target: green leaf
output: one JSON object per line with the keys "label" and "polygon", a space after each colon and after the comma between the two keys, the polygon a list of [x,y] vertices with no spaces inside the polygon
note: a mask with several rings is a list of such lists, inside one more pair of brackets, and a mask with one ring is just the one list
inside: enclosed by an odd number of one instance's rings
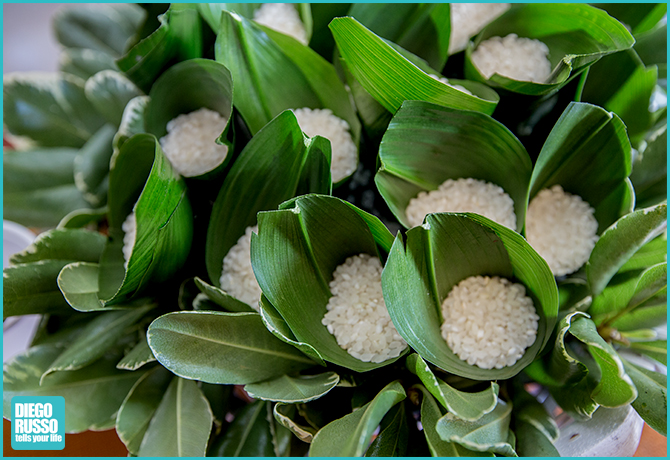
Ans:
{"label": "green leaf", "polygon": [[[558,311],[558,294],[554,278],[544,261],[519,234],[476,214],[444,214],[428,214],[424,225],[408,230],[405,242],[400,234],[396,239],[381,278],[388,312],[399,333],[423,359],[453,374],[476,380],[504,379],[514,376],[536,358],[548,341],[555,324]],[[532,298],[537,313],[540,317],[536,340],[514,365],[496,369],[484,369],[468,364],[452,352],[441,334],[441,305],[453,287],[466,277],[483,275],[513,278],[524,285],[527,293]],[[419,323],[415,318],[423,318]]]}
{"label": "green leaf", "polygon": [[[98,297],[99,283],[99,264],[80,262],[76,262],[65,265],[60,272],[57,280],[58,286],[63,296],[67,302],[73,309],[83,312],[88,312],[105,309],[104,305]],[[107,307],[107,309],[112,309],[115,307]]]}
{"label": "green leaf", "polygon": [[404,457],[407,451],[409,439],[409,430],[405,410],[405,406],[403,403],[394,405],[381,421],[379,433],[365,453],[365,457]]}
{"label": "green leaf", "polygon": [[[556,91],[602,56],[630,48],[634,44],[635,40],[623,25],[601,10],[587,5],[577,4],[526,4],[511,9],[488,25],[466,49],[465,58],[465,74],[468,79],[484,82],[493,87],[528,95],[545,95]],[[472,53],[482,41],[495,36],[504,37],[513,32],[521,37],[526,37],[540,40],[549,47],[549,57],[553,71],[545,83],[534,83],[515,80],[495,74],[488,80],[481,74],[471,60]]]}
{"label": "green leaf", "polygon": [[116,4],[90,8],[72,7],[61,9],[54,17],[53,24],[57,40],[65,47],[90,49],[102,52],[114,56],[118,56],[124,52],[128,43],[133,37],[146,17],[144,10],[136,5],[130,4]]}
{"label": "green leaf", "polygon": [[56,259],[33,262],[8,267],[3,270],[3,319],[12,316],[32,314],[60,313],[65,314],[71,313],[71,309],[58,288],[56,280],[61,269],[73,260],[64,260]]}
{"label": "green leaf", "polygon": [[91,77],[97,73],[104,70],[117,70],[113,57],[107,53],[90,49],[74,48],[70,48],[62,50],[59,58],[59,68],[61,72],[69,73],[85,80]]}
{"label": "green leaf", "polygon": [[97,133],[93,135],[81,149],[74,161],[74,180],[77,187],[87,201],[93,206],[98,207],[102,205],[106,202],[109,175],[110,161],[113,150],[112,145],[112,141],[116,133],[116,128],[110,125],[104,125]]}
{"label": "green leaf", "polygon": [[3,200],[4,218],[27,226],[40,227],[54,227],[66,215],[73,211],[89,207],[89,203],[84,198],[74,183],[59,186],[23,192],[4,193]]}
{"label": "green leaf", "polygon": [[464,86],[475,95],[470,95],[434,79],[418,68],[399,53],[392,47],[353,18],[336,18],[329,25],[341,54],[349,70],[360,84],[382,105],[392,113],[396,112],[405,100],[420,100],[458,109],[472,110],[492,114],[499,99],[495,92],[479,84],[467,82]]}
{"label": "green leaf", "polygon": [[621,196],[621,190],[629,186],[627,178],[631,171],[631,148],[625,126],[617,115],[606,111],[599,107],[588,104],[571,102],[554,126],[543,146],[533,171],[529,196],[531,200],[543,189],[559,184],[566,192],[578,195],[595,210],[595,216],[599,224],[598,233],[602,232],[620,217],[632,210],[632,203],[626,195]]}
{"label": "green leaf", "polygon": [[609,14],[628,26],[632,32],[636,35],[647,30],[652,27],[662,19],[667,10],[667,5],[660,3],[627,4],[613,3],[595,3],[592,5],[605,10]]}
{"label": "green leaf", "polygon": [[209,455],[223,457],[246,457],[275,456],[272,441],[271,424],[271,402],[258,401],[241,408],[220,442]]}
{"label": "green leaf", "polygon": [[632,402],[632,406],[649,425],[655,430],[665,436],[667,436],[667,376],[663,374],[651,371],[622,360],[625,367],[626,371],[633,381],[638,391],[638,397]]}
{"label": "green leaf", "polygon": [[448,414],[442,417],[437,421],[436,430],[442,440],[452,443],[456,443],[470,450],[481,452],[490,452],[506,456],[517,456],[512,445],[509,444],[509,425],[511,416],[512,404],[499,400],[495,409],[476,421],[465,421]]}
{"label": "green leaf", "polygon": [[79,260],[85,262],[96,262],[99,258],[105,243],[105,237],[99,233],[81,229],[55,229],[40,234],[26,249],[11,256],[9,261],[13,264],[22,264],[44,260]]}
{"label": "green leaf", "polygon": [[[147,134],[138,134],[124,143],[114,158],[109,178],[109,239],[100,261],[99,280],[99,296],[105,305],[122,302],[135,295],[150,282],[161,282],[170,278],[182,266],[189,254],[193,230],[192,214],[184,180],[172,168],[155,137]],[[136,212],[136,236],[131,255],[125,269],[123,255],[123,236],[122,223],[131,212]]]}
{"label": "green leaf", "polygon": [[560,454],[550,439],[546,437],[544,433],[536,428],[534,425],[523,421],[517,421],[515,425],[515,430],[517,438],[516,451],[520,457],[560,457]]}
{"label": "green leaf", "polygon": [[147,335],[149,344],[157,360],[174,373],[183,377],[197,379],[209,383],[244,384],[257,382],[309,367],[316,364],[293,347],[284,343],[272,336],[263,325],[259,315],[254,313],[225,313],[200,311],[202,312],[176,312],[161,316],[150,325]]}
{"label": "green leaf", "polygon": [[[621,332],[632,331],[642,328],[653,328],[661,326],[667,322],[667,288],[658,297],[658,305],[653,305],[648,307],[640,306],[630,313],[612,323],[611,326]],[[657,298],[653,298],[655,304]]]}
{"label": "green leaf", "polygon": [[245,303],[240,301],[229,295],[224,291],[217,287],[208,284],[200,278],[195,277],[194,282],[201,293],[206,295],[211,301],[228,311],[235,312],[253,312],[254,310],[250,306]]}
{"label": "green leaf", "polygon": [[103,70],[89,78],[86,82],[85,89],[86,96],[93,105],[105,118],[107,122],[117,126],[120,124],[125,107],[130,100],[143,94],[131,81],[122,74],[114,70]]}
{"label": "green leaf", "polygon": [[[257,212],[276,209],[283,201],[295,197],[299,189],[309,188],[303,192],[329,193],[331,188],[328,164],[329,155],[320,150],[320,142],[306,140],[298,125],[294,114],[290,111],[285,111],[258,132],[246,146],[231,168],[225,179],[214,204],[208,227],[206,249],[206,260],[209,277],[217,286],[221,277],[223,258],[244,234],[246,228],[257,223]],[[323,172],[315,181],[306,181],[302,178],[314,170]],[[245,196],[245,201],[240,200],[240,196]]]}
{"label": "green leaf", "polygon": [[198,13],[194,6],[186,4],[172,4],[168,11],[159,17],[160,25],[155,31],[135,45],[116,61],[118,68],[145,93],[149,93],[152,85],[161,74],[171,65],[179,62],[202,57],[202,24]]}
{"label": "green leaf", "polygon": [[601,293],[615,274],[639,249],[664,231],[667,226],[667,204],[661,204],[653,207],[638,210],[621,218],[603,233],[596,244],[586,265],[587,278],[593,295],[597,295]]}
{"label": "green leaf", "polygon": [[116,419],[116,431],[119,437],[131,454],[137,455],[142,441],[149,425],[156,412],[173,377],[171,373],[161,366],[157,366],[143,375],[132,387],[119,409]]}
{"label": "green leaf", "polygon": [[661,202],[667,199],[667,124],[665,121],[658,129],[654,129],[648,134],[633,163],[633,171],[630,177],[632,183],[635,189],[636,197],[636,204],[638,208],[650,206]]}
{"label": "green leaf", "polygon": [[421,406],[421,422],[429,449],[433,457],[466,457],[483,456],[494,457],[492,453],[472,451],[467,449],[456,443],[448,442],[442,440],[436,430],[437,423],[440,418],[444,416],[445,412],[437,403],[428,390],[421,386],[419,387],[423,394]]}
{"label": "green leaf", "polygon": [[7,75],[3,78],[3,120],[11,134],[29,137],[40,145],[48,147],[80,147],[104,124],[104,120],[86,97],[84,88],[85,82],[78,77],[68,74],[15,73]]}
{"label": "green leaf", "polygon": [[291,405],[280,403],[276,403],[273,409],[274,418],[279,423],[294,434],[297,438],[306,443],[311,443],[315,434],[318,431],[312,427],[302,426],[296,423],[293,419],[295,417],[296,405]]}
{"label": "green leaf", "polygon": [[590,319],[579,317],[574,320],[570,328],[570,333],[576,338],[587,345],[589,351],[595,360],[601,372],[600,380],[592,393],[592,397],[595,402],[606,407],[617,407],[633,402],[638,395],[635,386],[625,371],[621,359],[614,349],[598,335],[595,325]]}
{"label": "green leaf", "polygon": [[[514,417],[517,428],[520,423],[528,424],[534,429],[529,431],[528,426],[523,430],[529,432],[531,437],[535,438],[544,437],[550,444],[556,441],[559,437],[559,429],[556,422],[541,403],[533,396],[526,392],[521,386],[515,388],[514,403]],[[546,454],[548,450],[551,451],[543,440],[539,439],[540,443],[540,451]],[[529,442],[523,447],[528,449],[533,447]],[[520,442],[522,436],[517,436]],[[537,433],[532,432],[537,430]]]}
{"label": "green leaf", "polygon": [[3,152],[3,190],[5,195],[17,192],[27,192],[73,184],[74,161],[78,153],[77,149],[67,148],[50,148],[46,149],[18,151],[7,149]]}
{"label": "green leaf", "polygon": [[[347,202],[336,198],[318,195],[306,195],[285,203],[278,211],[261,212],[258,216],[259,235],[252,234],[251,245],[251,260],[257,280],[265,296],[288,325],[296,340],[310,345],[327,361],[359,372],[363,372],[381,367],[398,359],[392,358],[381,363],[364,362],[354,357],[338,345],[336,339],[321,322],[327,310],[326,306],[331,295],[328,284],[336,267],[348,257],[362,253],[378,257],[386,252],[392,239],[391,235],[376,218],[359,210]],[[373,232],[370,226],[374,222],[378,223],[375,229],[378,233]]]}
{"label": "green leaf", "polygon": [[443,407],[455,416],[464,420],[474,421],[478,419],[495,408],[497,403],[499,387],[497,383],[493,382],[490,383],[490,388],[476,393],[470,393],[457,390],[436,377],[422,358],[417,354],[412,354],[407,359],[407,367],[410,372],[415,373],[421,380],[424,385]]}
{"label": "green leaf", "polygon": [[129,101],[124,110],[119,127],[113,141],[114,150],[118,150],[124,142],[134,135],[146,132],[145,123],[146,109],[150,100],[150,96],[138,96]]}
{"label": "green leaf", "polygon": [[632,270],[645,269],[653,265],[656,265],[667,261],[667,237],[664,233],[638,249],[633,256],[629,258],[627,262],[619,269],[619,273],[621,273]]}
{"label": "green leaf", "polygon": [[374,431],[387,413],[393,406],[405,399],[406,394],[399,381],[394,381],[384,387],[374,399],[354,412],[332,422],[321,429],[314,438],[311,444],[309,452],[309,457],[330,456],[362,456],[367,449]]}
{"label": "green leaf", "polygon": [[207,400],[198,387],[196,382],[175,377],[169,385],[148,426],[138,452],[138,456],[184,456],[189,457],[204,456],[213,422],[213,416]]}
{"label": "green leaf", "polygon": [[44,373],[41,379],[42,382],[49,375],[58,371],[67,371],[78,370],[100,358],[125,335],[129,332],[132,327],[136,327],[136,322],[144,316],[155,305],[148,305],[137,309],[115,311],[101,314],[84,326],[78,336],[54,361]]}
{"label": "green leaf", "polygon": [[422,191],[434,190],[448,179],[473,178],[494,183],[503,188],[514,201],[517,230],[521,231],[525,217],[527,193],[532,167],[529,155],[515,136],[503,125],[486,115],[447,108],[424,102],[406,101],[396,114],[384,136],[380,148],[381,167],[375,177],[377,188],[393,213],[404,226],[411,227],[405,213],[408,202]]}
{"label": "green leaf", "polygon": [[139,342],[117,363],[116,367],[119,369],[134,371],[148,363],[157,361],[152,352],[147,341],[146,335],[142,330],[141,338]]}
{"label": "green leaf", "polygon": [[630,345],[633,350],[637,352],[650,357],[658,361],[667,366],[667,340],[656,340],[654,341],[634,342]]}
{"label": "green leaf", "polygon": [[336,386],[340,380],[339,376],[333,372],[313,375],[301,375],[294,377],[287,375],[283,375],[277,378],[260,382],[245,385],[245,390],[252,398],[291,404],[301,402],[307,402],[322,397]]}
{"label": "green leaf", "polygon": [[[233,77],[235,104],[253,135],[284,110],[303,107],[332,109],[334,115],[348,122],[355,142],[358,144],[358,124],[343,84],[338,80],[334,67],[315,52],[291,38],[269,29],[260,27],[243,17],[224,12],[215,48],[216,59],[230,69]],[[279,81],[277,75],[283,76]]]}
{"label": "green leaf", "polygon": [[106,357],[80,370],[54,374],[45,379],[40,386],[40,379],[42,375],[63,350],[62,346],[40,345],[29,349],[5,365],[3,376],[3,400],[4,416],[9,419],[11,415],[11,399],[15,396],[61,396],[65,398],[65,433],[76,433],[102,426],[107,426],[114,416],[132,386],[144,373],[140,371],[134,372],[119,371],[115,367],[117,356]]}

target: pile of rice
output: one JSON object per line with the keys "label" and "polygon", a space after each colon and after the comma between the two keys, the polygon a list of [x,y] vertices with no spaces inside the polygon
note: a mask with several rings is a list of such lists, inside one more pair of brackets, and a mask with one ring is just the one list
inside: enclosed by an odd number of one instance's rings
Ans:
{"label": "pile of rice", "polygon": [[304,26],[297,11],[293,5],[289,3],[264,3],[260,8],[255,11],[253,20],[259,24],[292,37],[305,45],[308,43],[307,34]]}
{"label": "pile of rice", "polygon": [[421,191],[417,197],[411,199],[405,211],[410,225],[414,227],[422,224],[424,218],[428,213],[447,212],[470,212],[479,214],[516,231],[516,216],[514,210],[514,203],[510,196],[500,187],[491,183],[471,178],[460,178],[456,180],[448,179],[435,190],[429,192]]}
{"label": "pile of rice", "polygon": [[133,251],[134,246],[136,237],[136,216],[133,210],[126,218],[122,225],[122,229],[124,233],[123,242],[123,248],[122,248],[124,260],[124,268],[127,269],[130,258]]}
{"label": "pile of rice", "polygon": [[481,31],[484,27],[510,8],[510,3],[450,3],[451,23],[451,29],[449,47],[449,54],[453,54],[466,48],[469,39]]}
{"label": "pile of rice", "polygon": [[594,215],[594,209],[578,196],[565,192],[559,184],[550,188],[541,190],[530,203],[526,217],[526,237],[528,242],[546,261],[555,276],[562,276],[574,272],[586,263],[598,239],[597,233],[598,223]]}
{"label": "pile of rice", "polygon": [[438,76],[437,75],[429,74],[430,77],[443,83],[451,87],[467,94],[472,95],[472,93],[464,87],[460,85],[455,84],[451,84],[447,78]]}
{"label": "pile of rice", "polygon": [[170,121],[167,125],[168,134],[160,139],[161,146],[166,156],[176,171],[184,177],[193,177],[201,175],[214,169],[222,163],[227,156],[228,146],[220,145],[214,141],[221,135],[226,126],[227,120],[217,112],[204,108],[202,108],[188,114],[182,114]]}
{"label": "pile of rice", "polygon": [[493,37],[481,42],[471,57],[473,63],[482,75],[487,79],[496,74],[510,78],[514,80],[544,83],[552,72],[551,64],[548,58],[549,50],[547,46],[539,40],[519,37],[515,34],[510,34],[505,37]]}
{"label": "pile of rice", "polygon": [[250,256],[250,248],[251,234],[258,232],[258,226],[254,226],[245,228],[245,234],[240,237],[237,242],[228,252],[223,261],[223,270],[220,279],[220,287],[230,295],[247,304],[258,311],[259,309],[258,303],[262,292],[257,282],[252,268]]}
{"label": "pile of rice", "polygon": [[382,295],[381,280],[382,267],[378,258],[365,254],[359,254],[346,259],[344,263],[336,268],[333,274],[333,279],[329,284],[332,295],[327,305],[327,311],[322,322],[335,337],[339,346],[361,361],[379,363],[398,356],[408,345],[398,333],[390,318]]}
{"label": "pile of rice", "polygon": [[332,154],[331,163],[331,170],[332,182],[336,183],[352,174],[356,169],[358,160],[357,157],[357,148],[349,131],[349,126],[347,122],[335,116],[330,109],[320,109],[300,108],[293,110],[300,127],[305,134],[310,137],[317,135],[327,138],[331,143]]}
{"label": "pile of rice", "polygon": [[452,289],[442,305],[443,323],[441,327],[442,336],[455,354],[467,363],[485,369],[500,368],[513,365],[523,356],[525,349],[532,345],[536,339],[539,317],[536,312],[532,300],[525,294],[525,286],[499,277],[473,276],[465,279]]}

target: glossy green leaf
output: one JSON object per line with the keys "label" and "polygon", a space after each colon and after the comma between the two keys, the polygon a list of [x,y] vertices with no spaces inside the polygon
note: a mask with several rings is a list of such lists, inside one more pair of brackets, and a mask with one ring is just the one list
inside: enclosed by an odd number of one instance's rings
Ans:
{"label": "glossy green leaf", "polygon": [[[513,416],[515,420],[517,431],[520,424],[526,424],[531,426],[522,429],[530,434],[530,438],[539,441],[539,452],[546,456],[546,454],[555,452],[555,448],[549,447],[545,441],[550,445],[559,438],[559,429],[556,422],[541,403],[533,396],[526,392],[524,388],[518,387],[515,391],[513,402],[514,406]],[[532,443],[529,442],[524,444],[523,449],[533,449]],[[521,444],[522,436],[516,435]]]}
{"label": "glossy green leaf", "polygon": [[[528,95],[545,95],[553,92],[565,85],[571,78],[577,75],[603,56],[630,48],[634,43],[634,39],[624,26],[602,10],[583,4],[526,4],[511,9],[487,26],[483,32],[466,49],[465,74],[467,78],[484,82],[493,87]],[[480,42],[494,36],[504,37],[513,32],[521,37],[526,37],[540,40],[548,46],[550,60],[553,70],[545,83],[534,83],[515,80],[495,74],[488,80],[481,74],[471,60],[471,55]]]}
{"label": "glossy green leaf", "polygon": [[150,100],[150,96],[138,96],[129,101],[124,110],[119,127],[113,141],[114,150],[118,150],[124,142],[134,135],[146,132],[145,124],[146,110]]}
{"label": "glossy green leaf", "polygon": [[444,416],[446,411],[441,407],[433,397],[428,390],[420,386],[423,396],[421,407],[421,421],[424,433],[430,452],[433,457],[471,457],[480,456],[493,457],[494,453],[472,451],[465,448],[459,444],[442,440],[436,430],[436,427],[439,419]]}
{"label": "glossy green leaf", "polygon": [[116,128],[111,125],[105,125],[89,139],[81,149],[74,161],[74,182],[84,198],[94,207],[98,207],[102,205],[106,202],[110,161],[113,151],[112,146],[112,141],[116,133]]}
{"label": "glossy green leaf", "polygon": [[142,441],[148,427],[172,379],[173,375],[163,367],[158,366],[143,375],[133,386],[120,407],[116,417],[116,431],[120,439],[131,454],[137,455]]}
{"label": "glossy green leaf", "polygon": [[76,262],[65,265],[60,272],[57,280],[59,289],[67,302],[72,308],[78,311],[87,312],[101,310],[105,308],[102,302],[98,297],[99,285],[99,264],[80,262]]}
{"label": "glossy green leaf", "polygon": [[128,102],[135,97],[142,95],[142,93],[131,81],[122,74],[113,70],[103,70],[89,78],[86,82],[85,89],[86,96],[96,109],[104,116],[108,123],[118,126],[120,122],[125,108]]}
{"label": "glossy green leaf", "polygon": [[612,322],[611,326],[621,332],[632,331],[642,328],[653,328],[661,326],[667,322],[667,289],[664,289],[658,296],[651,299],[655,305],[646,307],[643,305],[637,308],[623,317]]}
{"label": "glossy green leaf", "polygon": [[117,70],[113,57],[107,53],[90,49],[74,48],[69,48],[62,51],[59,57],[59,69],[63,72],[72,74],[85,80],[91,77],[97,73],[104,70]]}
{"label": "glossy green leaf", "polygon": [[522,421],[515,422],[515,430],[517,438],[516,451],[520,457],[560,457],[560,454],[550,439],[545,436],[543,432],[539,430],[532,424]]}
{"label": "glossy green leaf", "polygon": [[421,380],[424,385],[443,407],[455,416],[464,420],[474,421],[480,418],[485,414],[493,410],[497,404],[499,387],[497,383],[493,382],[490,383],[490,388],[476,393],[470,393],[457,390],[436,377],[422,358],[417,354],[412,354],[407,359],[407,367],[410,372],[415,373]]}
{"label": "glossy green leaf", "polygon": [[[266,28],[262,28],[243,17],[224,12],[215,48],[216,59],[230,69],[233,75],[235,104],[252,133],[256,133],[271,120],[286,109],[307,107],[312,108],[329,108],[334,115],[348,122],[355,142],[358,143],[358,123],[349,101],[348,93],[336,75],[334,67],[315,52],[291,38]],[[283,76],[279,81],[277,75]]]}
{"label": "glossy green leaf", "polygon": [[207,400],[198,387],[196,382],[175,377],[169,385],[148,426],[138,452],[138,456],[160,456],[164,457],[181,456],[191,457],[204,456],[209,438],[213,420],[213,416]]}
{"label": "glossy green leaf", "polygon": [[318,431],[312,427],[299,425],[294,420],[296,409],[296,405],[291,405],[280,403],[276,403],[273,409],[273,413],[276,421],[289,430],[300,440],[307,443],[311,443],[315,434]]}
{"label": "glossy green leaf", "polygon": [[172,64],[190,59],[202,57],[202,25],[200,17],[194,6],[187,4],[173,4],[167,12],[159,17],[160,25],[153,33],[136,44],[124,55],[115,62],[121,71],[145,93],[149,93],[152,85],[160,75]]}
{"label": "glossy green leaf", "polygon": [[[400,234],[395,241],[382,276],[382,284],[389,313],[399,333],[423,359],[453,374],[476,380],[504,379],[514,376],[535,359],[547,343],[556,321],[558,309],[558,293],[554,279],[545,262],[526,242],[520,235],[483,217],[469,214],[428,214],[424,225],[408,230],[405,241]],[[453,353],[441,334],[441,305],[453,286],[469,276],[484,275],[511,278],[522,283],[533,300],[537,313],[540,317],[536,340],[515,364],[501,369],[484,369],[468,364]],[[417,323],[416,317],[424,319]]]}
{"label": "glossy green leaf", "polygon": [[230,457],[247,457],[274,456],[271,428],[270,424],[272,419],[270,402],[258,401],[244,407],[238,413],[223,437],[220,444],[214,447],[214,451],[209,456]]}
{"label": "glossy green leaf", "polygon": [[3,376],[3,405],[5,417],[11,418],[11,399],[15,396],[61,396],[65,398],[65,433],[75,433],[109,424],[132,386],[144,373],[140,371],[132,372],[116,370],[115,365],[118,358],[114,356],[106,357],[80,370],[53,374],[40,383],[40,379],[42,375],[63,350],[62,346],[40,345],[29,349],[5,365]]}
{"label": "glossy green leaf", "polygon": [[624,364],[626,371],[633,381],[638,391],[638,397],[632,403],[633,407],[648,424],[655,430],[665,436],[667,436],[667,375],[651,371],[622,360]]}
{"label": "glossy green leaf", "polygon": [[571,102],[554,126],[543,146],[534,168],[530,188],[530,200],[543,189],[559,184],[566,192],[578,195],[595,210],[595,216],[599,224],[598,233],[602,232],[620,217],[632,210],[633,204],[632,191],[623,193],[630,185],[627,178],[631,171],[631,145],[626,133],[626,128],[618,116],[590,104]]}
{"label": "glossy green leaf", "polygon": [[65,260],[55,259],[27,263],[8,267],[3,270],[3,319],[12,316],[32,314],[59,313],[71,313],[71,309],[58,288],[56,280],[61,269],[73,260]]}
{"label": "glossy green leaf", "polygon": [[57,229],[81,229],[90,226],[98,227],[106,218],[107,212],[108,210],[106,206],[101,208],[93,209],[86,208],[82,209],[77,209],[68,213],[62,218],[58,224]]}
{"label": "glossy green leaf", "polygon": [[263,325],[259,315],[252,313],[176,312],[167,314],[155,320],[149,328],[147,335],[149,344],[158,361],[177,375],[200,380],[211,383],[242,384],[257,382],[309,367],[316,364],[293,347],[284,343],[272,336]]}
{"label": "glossy green leaf", "polygon": [[616,407],[630,403],[638,396],[635,386],[625,371],[621,359],[612,347],[600,337],[593,322],[587,318],[578,317],[574,320],[570,328],[570,333],[579,340],[587,345],[589,351],[595,360],[601,372],[600,381],[593,391],[592,396],[594,401],[605,407]]}
{"label": "glossy green leaf", "polygon": [[[310,344],[325,360],[362,373],[383,366],[398,359],[393,358],[381,363],[364,362],[352,356],[338,345],[335,338],[321,322],[330,296],[328,284],[334,270],[348,257],[362,253],[379,256],[385,253],[393,237],[375,218],[359,210],[347,202],[331,197],[319,195],[307,195],[285,203],[280,210],[258,213],[259,235],[252,234],[251,245],[251,260],[257,280],[265,296],[287,324],[297,341]],[[375,229],[380,233],[372,233],[370,225],[375,221],[380,225]]]}
{"label": "glossy green leaf", "polygon": [[633,256],[629,258],[627,262],[619,269],[619,273],[621,273],[632,270],[645,269],[653,265],[656,265],[667,261],[667,236],[663,233],[638,249]]}
{"label": "glossy green leaf", "polygon": [[448,442],[456,443],[470,450],[481,452],[490,452],[506,456],[517,456],[512,445],[509,444],[509,427],[512,409],[512,404],[499,400],[495,409],[476,421],[465,421],[457,418],[448,413],[437,421],[436,430],[441,439]]}
{"label": "glossy green leaf", "polygon": [[394,381],[384,387],[374,399],[354,412],[330,423],[321,429],[314,438],[310,447],[309,456],[313,457],[326,456],[361,456],[367,449],[374,431],[388,411],[395,405],[405,399],[406,394],[399,381]]}
{"label": "glossy green leaf", "polygon": [[339,382],[339,376],[333,372],[313,375],[301,375],[294,377],[287,375],[283,375],[277,378],[260,382],[245,385],[245,390],[252,398],[291,404],[293,403],[306,402],[322,397],[336,386]]}
{"label": "glossy green leaf", "polygon": [[96,8],[86,7],[72,7],[61,9],[54,17],[53,25],[57,39],[64,47],[89,49],[105,53],[112,56],[117,56],[122,54],[145,18],[146,14],[143,9],[136,5],[130,4],[114,4],[110,5],[103,5]]}
{"label": "glossy green leaf", "polygon": [[411,227],[405,213],[408,202],[422,191],[434,190],[448,179],[473,178],[494,183],[503,188],[514,200],[517,230],[521,230],[525,217],[527,192],[532,168],[530,158],[524,147],[512,133],[500,123],[484,114],[457,110],[417,101],[406,101],[396,114],[384,136],[380,148],[381,167],[375,177],[377,188],[393,213],[404,226]]}
{"label": "glossy green leaf", "polygon": [[109,312],[98,316],[83,327],[77,338],[60,354],[43,374],[42,381],[50,374],[59,371],[70,371],[80,369],[85,366],[100,358],[126,334],[154,305],[149,305],[139,308]]}
{"label": "glossy green leaf", "polygon": [[611,15],[629,27],[632,32],[636,35],[647,30],[655,25],[661,20],[667,11],[667,5],[662,3],[623,4],[621,3],[594,3],[593,5],[606,11]]}
{"label": "glossy green leaf", "polygon": [[650,357],[658,361],[667,366],[667,340],[657,340],[653,341],[636,342],[631,343],[631,348],[635,351]]}
{"label": "glossy green leaf", "polygon": [[229,295],[224,291],[217,287],[208,284],[197,276],[194,280],[197,287],[200,291],[203,294],[210,300],[227,311],[236,312],[251,312],[255,311],[250,306],[245,303],[240,301]]}
{"label": "glossy green leaf", "polygon": [[667,83],[663,85],[663,80],[667,80],[667,24],[659,24],[652,29],[636,36],[636,42],[634,49],[645,64],[649,66],[653,65],[657,65],[659,72],[659,84],[665,88],[667,87]]}
{"label": "glossy green leaf", "polygon": [[[100,262],[99,279],[99,296],[106,306],[126,300],[134,295],[150,281],[161,282],[172,276],[184,263],[189,253],[193,229],[192,214],[184,180],[174,171],[162,151],[156,138],[147,134],[138,134],[124,143],[113,160],[109,181],[109,240]],[[127,270],[124,268],[122,223],[131,211],[136,215],[136,235]]]}
{"label": "glossy green leaf", "polygon": [[[258,212],[276,209],[280,203],[297,195],[299,190],[303,193],[329,193],[331,189],[329,167],[330,154],[321,137],[306,139],[299,127],[294,114],[290,111],[285,111],[257,133],[242,151],[226,176],[213,207],[208,227],[206,249],[206,261],[209,277],[218,286],[221,275],[223,258],[245,232],[246,227],[256,225]],[[316,180],[311,179],[312,173],[316,173]],[[245,200],[241,201],[239,196],[244,196]]]}
{"label": "glossy green leaf", "polygon": [[385,415],[380,424],[380,432],[365,453],[365,457],[404,457],[407,451],[409,439],[409,428],[407,424],[407,417],[405,411],[405,405],[401,403],[392,407],[389,412]]}
{"label": "glossy green leaf", "polygon": [[139,342],[117,363],[116,367],[119,369],[134,371],[148,363],[157,361],[147,342],[146,334],[142,331],[142,336]]}
{"label": "glossy green leaf", "polygon": [[586,265],[587,278],[593,294],[597,295],[601,293],[615,274],[640,248],[663,232],[667,227],[667,204],[662,204],[652,207],[638,210],[621,218],[603,233],[596,244]]}
{"label": "glossy green leaf", "polygon": [[10,261],[14,264],[21,264],[46,260],[79,260],[85,262],[96,262],[99,258],[105,243],[105,238],[102,234],[86,230],[72,229],[55,229],[40,234],[26,249],[11,256]]}
{"label": "glossy green leaf", "polygon": [[632,183],[635,189],[636,197],[636,204],[638,208],[651,206],[659,203],[667,199],[667,123],[663,122],[659,128],[651,131],[647,136],[643,145],[638,152],[633,163],[633,171],[630,177]]}
{"label": "glossy green leaf", "polygon": [[3,80],[3,120],[12,134],[26,136],[43,146],[81,147],[103,124],[104,120],[87,98],[84,89],[85,81],[73,75],[65,74],[17,73],[6,75]]}
{"label": "glossy green leaf", "polygon": [[329,25],[341,54],[349,70],[360,84],[381,104],[392,113],[396,112],[405,100],[419,100],[459,109],[472,110],[492,114],[499,99],[496,93],[478,84],[471,82],[466,83],[466,88],[476,95],[469,95],[430,77],[401,55],[392,47],[353,18],[336,18]]}

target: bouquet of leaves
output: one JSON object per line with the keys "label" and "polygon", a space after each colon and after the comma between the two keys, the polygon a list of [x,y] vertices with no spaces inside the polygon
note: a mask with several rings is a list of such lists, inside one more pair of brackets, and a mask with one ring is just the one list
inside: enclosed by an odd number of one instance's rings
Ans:
{"label": "bouquet of leaves", "polygon": [[[4,270],[3,318],[37,313],[43,316],[31,346],[4,367],[4,415],[8,418],[13,395],[57,395],[65,397],[66,433],[114,428],[132,456],[557,456],[558,424],[540,400],[548,394],[566,415],[587,421],[598,408],[632,406],[652,428],[666,435],[666,339],[657,332],[666,322],[666,45],[665,4],[509,4],[472,28],[457,4],[291,4],[220,4],[124,4],[61,10],[53,24],[62,49],[59,73],[4,76],[4,135],[15,148],[4,150],[4,217],[45,231]],[[565,272],[553,268],[554,241],[535,243],[533,201],[559,189],[582,199],[593,218],[592,242],[581,259]],[[513,35],[545,44],[550,72],[538,81],[483,71],[477,56],[489,39]],[[430,209],[416,220],[410,211],[414,202],[458,181],[492,183],[506,195],[513,218],[504,224],[474,208],[451,210]],[[475,279],[495,280],[524,294],[529,310],[498,310],[474,320],[446,307],[464,282]],[[542,230],[573,236],[571,211]],[[338,132],[306,127],[315,112],[338,126]],[[218,122],[205,139],[195,138],[205,124],[192,122],[198,115]],[[485,359],[491,334],[508,347]],[[207,161],[188,156],[195,149],[219,152]],[[476,348],[466,356],[458,334]],[[290,27],[271,23],[273,17],[292,23]],[[167,140],[181,132],[186,140]]]}

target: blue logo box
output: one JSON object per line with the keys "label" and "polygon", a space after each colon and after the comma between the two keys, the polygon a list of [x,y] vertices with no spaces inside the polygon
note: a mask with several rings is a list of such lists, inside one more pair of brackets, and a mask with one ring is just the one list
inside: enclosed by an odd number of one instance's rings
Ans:
{"label": "blue logo box", "polygon": [[62,396],[45,396],[41,397],[17,396],[11,399],[11,444],[14,450],[62,450],[65,445],[65,402]]}

